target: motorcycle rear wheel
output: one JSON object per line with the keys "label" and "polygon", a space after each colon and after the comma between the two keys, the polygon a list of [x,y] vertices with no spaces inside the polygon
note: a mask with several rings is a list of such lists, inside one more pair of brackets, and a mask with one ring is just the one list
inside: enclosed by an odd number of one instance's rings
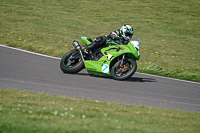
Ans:
{"label": "motorcycle rear wheel", "polygon": [[111,70],[111,77],[112,75],[113,79],[118,80],[125,80],[131,77],[135,72],[137,68],[137,64],[135,60],[133,58],[129,58],[129,57],[125,60],[127,60],[125,64],[122,65],[124,66],[120,66],[121,61],[120,63],[120,61],[115,63],[112,67]]}
{"label": "motorcycle rear wheel", "polygon": [[73,59],[73,56],[75,56],[75,54],[79,54],[79,52],[74,49],[75,50],[72,50],[68,52],[61,58],[60,63],[60,69],[64,72],[62,73],[67,73],[72,74],[77,73],[83,69],[84,67],[84,63],[82,59],[81,58],[77,58]]}

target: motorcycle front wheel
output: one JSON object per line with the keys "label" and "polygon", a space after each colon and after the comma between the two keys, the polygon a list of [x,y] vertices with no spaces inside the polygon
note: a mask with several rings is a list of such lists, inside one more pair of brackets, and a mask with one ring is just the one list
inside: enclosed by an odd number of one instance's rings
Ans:
{"label": "motorcycle front wheel", "polygon": [[137,68],[137,64],[135,60],[131,58],[127,58],[125,63],[121,64],[121,62],[119,61],[114,64],[111,69],[111,76],[114,78],[112,79],[119,80],[125,80],[131,77],[135,72]]}
{"label": "motorcycle front wheel", "polygon": [[61,58],[60,63],[60,69],[64,72],[62,73],[67,73],[72,74],[77,73],[83,69],[84,68],[84,64],[83,60],[82,60],[80,55],[78,51],[74,50],[72,50],[68,52]]}

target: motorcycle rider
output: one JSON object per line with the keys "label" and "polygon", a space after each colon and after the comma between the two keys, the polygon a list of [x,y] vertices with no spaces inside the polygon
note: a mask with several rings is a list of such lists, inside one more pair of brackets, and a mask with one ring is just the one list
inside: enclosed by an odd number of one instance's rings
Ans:
{"label": "motorcycle rider", "polygon": [[85,47],[84,52],[87,53],[89,52],[87,51],[93,51],[99,48],[100,47],[105,45],[108,40],[108,46],[111,45],[113,45],[113,43],[117,43],[115,42],[122,44],[128,44],[133,35],[134,32],[132,27],[129,25],[125,24],[118,30],[116,30],[110,33],[109,35],[105,36],[100,36],[98,37],[92,42],[87,46]]}

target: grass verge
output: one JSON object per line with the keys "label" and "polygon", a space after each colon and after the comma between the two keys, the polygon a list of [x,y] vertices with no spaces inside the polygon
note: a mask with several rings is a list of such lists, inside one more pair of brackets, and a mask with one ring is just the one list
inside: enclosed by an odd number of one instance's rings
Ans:
{"label": "grass verge", "polygon": [[200,4],[200,0],[176,0],[164,0],[160,1],[156,0],[109,0],[105,1],[99,0],[94,1],[88,0],[66,0],[25,0],[0,0],[0,43],[14,47],[18,47],[24,49],[49,55],[60,57],[64,55],[69,50],[73,48],[71,44],[74,39],[80,41],[80,36],[85,36],[93,38],[102,35],[106,35],[115,30],[120,28],[124,24],[129,24],[133,26],[136,35],[140,36],[141,40],[141,58],[138,62],[138,69],[137,71],[170,77],[195,81],[200,82],[200,32],[200,18],[199,14]]}
{"label": "grass verge", "polygon": [[137,133],[146,133],[144,132],[153,133],[157,132],[162,133],[184,133],[182,132],[191,133],[196,133],[200,131],[200,114],[195,112],[188,112],[171,110],[154,108],[150,107],[144,107],[129,105],[112,103],[108,103],[96,101],[81,100],[70,98],[54,96],[46,94],[29,92],[21,90],[7,89],[0,89],[0,132],[3,133],[9,132],[10,133],[25,133],[29,132],[46,133],[90,133],[123,133],[128,133],[132,132]]}

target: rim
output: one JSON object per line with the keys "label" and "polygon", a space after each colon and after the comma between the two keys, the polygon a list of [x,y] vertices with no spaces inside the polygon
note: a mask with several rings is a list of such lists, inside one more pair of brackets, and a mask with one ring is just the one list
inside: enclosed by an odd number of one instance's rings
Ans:
{"label": "rim", "polygon": [[114,66],[113,72],[115,76],[120,77],[127,75],[133,68],[133,62],[129,59],[128,58],[127,63],[123,64],[120,68],[120,64],[119,63]]}
{"label": "rim", "polygon": [[64,67],[69,68],[71,68],[77,65],[81,62],[81,58],[77,59],[71,60],[72,62],[67,61],[72,57],[74,57],[72,56],[78,52],[75,51],[73,52],[72,52],[67,56],[64,58],[63,63]]}

